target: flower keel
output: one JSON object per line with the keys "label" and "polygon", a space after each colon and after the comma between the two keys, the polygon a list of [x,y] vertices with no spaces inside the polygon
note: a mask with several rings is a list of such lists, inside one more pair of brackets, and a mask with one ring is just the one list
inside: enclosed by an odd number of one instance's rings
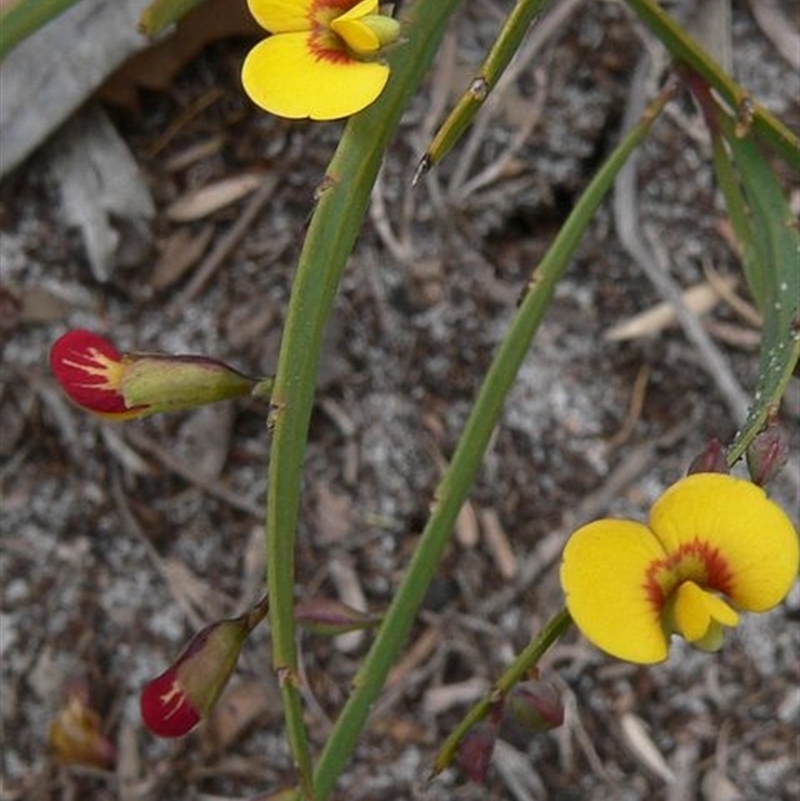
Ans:
{"label": "flower keel", "polygon": [[738,615],[720,597],[700,588],[695,582],[687,581],[679,586],[673,597],[671,613],[667,618],[671,618],[673,629],[691,643],[700,643],[713,631],[721,630],[722,626],[732,627],[738,624]]}

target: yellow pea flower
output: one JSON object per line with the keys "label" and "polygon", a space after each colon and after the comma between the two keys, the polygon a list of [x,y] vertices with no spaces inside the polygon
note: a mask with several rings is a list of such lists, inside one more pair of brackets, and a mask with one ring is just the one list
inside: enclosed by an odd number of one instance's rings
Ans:
{"label": "yellow pea flower", "polygon": [[245,91],[257,105],[276,115],[293,119],[331,120],[351,115],[370,105],[381,93],[389,77],[389,66],[375,60],[383,47],[397,40],[400,28],[398,21],[379,13],[379,0],[248,0],[250,10],[257,22],[272,35],[255,46],[246,57],[242,70],[242,80]]}
{"label": "yellow pea flower", "polygon": [[787,594],[798,573],[799,548],[797,531],[785,513],[755,483],[718,473],[698,473],[685,477],[666,490],[650,509],[649,525],[627,520],[602,519],[585,525],[572,534],[565,548],[560,573],[568,610],[577,626],[593,644],[619,659],[645,664],[663,661],[667,656],[670,636],[677,633],[701,650],[714,651],[722,645],[723,628],[738,625],[738,611],[764,612],[776,606]]}

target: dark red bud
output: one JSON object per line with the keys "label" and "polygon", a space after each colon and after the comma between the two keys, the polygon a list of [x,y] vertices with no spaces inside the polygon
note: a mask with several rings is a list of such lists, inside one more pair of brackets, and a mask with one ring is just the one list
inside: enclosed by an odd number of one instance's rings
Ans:
{"label": "dark red bud", "polygon": [[514,687],[506,698],[505,713],[513,722],[522,726],[530,732],[539,732],[554,728],[562,725],[564,718],[564,708],[560,693],[552,683],[541,680],[524,681]]}
{"label": "dark red bud", "polygon": [[785,431],[776,422],[770,422],[767,427],[756,436],[746,452],[746,461],[750,475],[754,483],[760,486],[764,486],[776,477],[789,460],[789,447]]}
{"label": "dark red bud", "polygon": [[730,472],[725,456],[724,450],[719,440],[715,438],[711,438],[707,443],[704,449],[690,464],[687,474],[704,473],[718,473],[729,474]]}
{"label": "dark red bud", "polygon": [[456,761],[460,768],[470,781],[480,784],[484,784],[486,779],[497,737],[497,726],[489,721],[481,721],[468,730],[459,745],[456,757]]}
{"label": "dark red bud", "polygon": [[202,720],[200,715],[190,700],[181,684],[175,666],[170,668],[145,686],[140,697],[140,708],[143,721],[150,731],[160,737],[171,738],[185,736]]}

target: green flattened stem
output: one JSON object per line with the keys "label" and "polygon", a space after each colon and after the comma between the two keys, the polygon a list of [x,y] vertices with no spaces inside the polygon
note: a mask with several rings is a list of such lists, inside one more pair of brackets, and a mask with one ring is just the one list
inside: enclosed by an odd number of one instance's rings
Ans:
{"label": "green flattened stem", "polygon": [[74,4],[78,0],[20,0],[10,4],[5,4],[0,12],[0,61],[4,58],[13,47]]}
{"label": "green flattened stem", "polygon": [[479,468],[507,395],[528,352],[534,335],[549,305],[557,282],[565,271],[583,233],[627,158],[643,139],[673,93],[666,89],[649,105],[640,121],[626,136],[592,180],[534,273],[527,293],[515,315],[485,379],[450,464],[436,491],[432,513],[371,648],[354,680],[353,691],[338,718],[320,757],[315,775],[315,789],[320,800],[326,798],[349,757],[402,646],[452,533],[455,521]]}
{"label": "green flattened stem", "polygon": [[478,74],[474,77],[472,83],[437,132],[420,164],[418,176],[437,164],[453,147],[469,126],[480,108],[517,51],[532,21],[551,0],[518,0],[502,28]]}
{"label": "green flattened stem", "polygon": [[433,776],[437,775],[451,764],[462,740],[470,728],[487,716],[495,703],[506,696],[514,686],[523,680],[546,652],[569,627],[572,621],[567,609],[562,609],[547,623],[540,633],[516,658],[494,685],[492,691],[475,704],[454,729],[440,749],[435,759],[432,772]]}
{"label": "green flattened stem", "polygon": [[687,66],[715,90],[737,115],[744,110],[752,117],[752,127],[757,136],[767,142],[791,165],[796,169],[800,168],[800,139],[779,120],[762,106],[752,101],[750,97],[690,35],[654,0],[624,0],[652,31],[677,61]]}
{"label": "green flattened stem", "polygon": [[734,120],[728,112],[719,106],[708,84],[697,73],[689,73],[688,82],[702,110],[712,141],[715,174],[726,204],[739,249],[746,281],[764,320],[757,386],[747,419],[725,455],[730,467],[742,456],[777,408],[800,357],[800,331],[797,326],[800,315],[800,271],[797,264],[800,251],[800,233],[783,191],[769,162],[760,151],[751,134],[748,120]]}
{"label": "green flattened stem", "polygon": [[[725,455],[731,464],[738,460],[778,407],[800,358],[800,272],[798,265],[800,238],[797,223],[770,164],[750,137],[739,138],[731,125],[725,125],[729,132],[726,136],[739,177],[751,224],[751,239],[743,243],[743,256],[748,266],[746,273],[755,297],[759,299],[764,322],[760,350],[759,373],[753,401],[744,424]],[[734,203],[738,202],[738,194],[734,194]]]}
{"label": "green flattened stem", "polygon": [[[304,452],[312,406],[323,333],[343,271],[358,235],[386,146],[414,89],[419,85],[437,49],[446,23],[461,0],[419,0],[402,14],[402,41],[386,56],[393,72],[384,92],[372,106],[350,119],[325,177],[300,255],[287,314],[272,395],[273,412],[270,421],[273,432],[268,478],[268,494],[266,515],[267,571],[273,665],[280,679],[289,742],[300,776],[302,791],[306,798],[325,799],[333,779],[311,788],[311,757],[298,689],[298,672],[293,605],[295,535]],[[342,752],[339,770],[352,749]]]}

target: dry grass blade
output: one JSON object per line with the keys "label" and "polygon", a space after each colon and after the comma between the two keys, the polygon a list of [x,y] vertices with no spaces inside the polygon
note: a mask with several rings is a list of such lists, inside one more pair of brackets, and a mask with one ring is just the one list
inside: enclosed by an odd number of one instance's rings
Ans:
{"label": "dry grass blade", "polygon": [[243,498],[224,487],[219,481],[207,478],[199,474],[148,437],[131,429],[127,433],[128,440],[137,448],[148,453],[158,460],[167,469],[221,501],[260,520],[263,513],[262,507]]}
{"label": "dry grass blade", "polygon": [[510,797],[518,801],[537,801],[547,797],[547,791],[540,777],[534,769],[528,756],[522,753],[504,741],[499,739],[495,746],[493,758],[494,764],[509,792]]}
{"label": "dry grass blade", "polygon": [[624,742],[637,761],[644,767],[662,779],[669,784],[674,783],[676,778],[674,773],[650,736],[642,719],[631,713],[624,713],[620,720],[620,725]]}
{"label": "dry grass blade", "polygon": [[253,224],[271,196],[280,178],[275,173],[259,179],[260,186],[250,199],[248,203],[231,228],[220,240],[200,266],[185,289],[169,309],[170,314],[180,314],[191,301],[195,298],[224,262]]}
{"label": "dry grass blade", "polygon": [[198,189],[191,190],[170,205],[166,210],[166,217],[173,222],[191,222],[208,216],[236,202],[250,194],[264,183],[264,176],[257,173],[249,173],[243,175],[223,179]]}
{"label": "dry grass blade", "polygon": [[800,30],[798,30],[798,19],[795,6],[795,15],[793,20],[786,15],[776,0],[750,0],[750,7],[758,25],[775,46],[777,50],[795,71],[800,70]]}
{"label": "dry grass blade", "polygon": [[494,509],[485,509],[480,512],[481,529],[485,540],[500,575],[507,581],[513,580],[518,572],[518,562],[498,515]]}
{"label": "dry grass blade", "polygon": [[[675,307],[671,302],[664,301],[649,309],[625,320],[607,330],[603,335],[606,341],[616,342],[642,338],[655,335],[676,322],[677,314]],[[730,290],[735,284],[735,278],[719,278],[717,284],[703,282],[687,289],[681,295],[681,299],[687,310],[698,316],[703,316],[713,309],[721,299],[720,285]]]}

